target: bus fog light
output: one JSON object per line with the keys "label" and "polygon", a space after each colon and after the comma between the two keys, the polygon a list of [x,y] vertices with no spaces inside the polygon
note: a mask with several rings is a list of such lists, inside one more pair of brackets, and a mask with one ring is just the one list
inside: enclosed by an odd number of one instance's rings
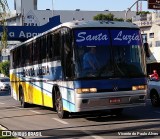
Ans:
{"label": "bus fog light", "polygon": [[80,89],[76,89],[76,93],[80,94],[81,93],[93,93],[97,92],[97,88],[78,88]]}
{"label": "bus fog light", "polygon": [[78,88],[80,89],[76,89],[76,91],[78,94],[83,93],[89,93],[90,89],[89,91],[89,88]]}
{"label": "bus fog light", "polygon": [[132,86],[132,90],[143,90],[147,89],[147,86],[145,85],[140,85],[138,86]]}
{"label": "bus fog light", "polygon": [[93,93],[97,92],[97,88],[90,88],[90,92]]}

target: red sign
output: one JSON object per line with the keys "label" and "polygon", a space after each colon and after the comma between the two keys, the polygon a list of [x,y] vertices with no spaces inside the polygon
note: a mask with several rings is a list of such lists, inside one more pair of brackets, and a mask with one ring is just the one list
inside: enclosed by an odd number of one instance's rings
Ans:
{"label": "red sign", "polygon": [[148,4],[148,9],[155,9],[160,10],[160,4]]}
{"label": "red sign", "polygon": [[148,3],[160,3],[160,0],[148,0]]}
{"label": "red sign", "polygon": [[159,10],[160,8],[160,0],[148,0],[148,9],[154,9]]}

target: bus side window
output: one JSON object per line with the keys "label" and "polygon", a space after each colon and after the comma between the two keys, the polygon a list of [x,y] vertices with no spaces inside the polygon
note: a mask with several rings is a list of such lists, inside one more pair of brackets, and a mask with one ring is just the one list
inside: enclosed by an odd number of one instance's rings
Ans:
{"label": "bus side window", "polygon": [[41,39],[42,45],[41,46],[41,50],[39,54],[39,57],[41,57],[41,62],[44,62],[46,59],[46,55],[47,41],[47,36],[46,35]]}
{"label": "bus side window", "polygon": [[63,55],[64,53],[63,58],[63,65],[65,66],[63,66],[65,74],[68,79],[72,77],[73,75],[73,59],[72,46],[71,35],[69,31],[70,30],[64,29],[64,33],[62,39],[63,51],[64,49]]}
{"label": "bus side window", "polygon": [[25,64],[26,51],[25,49],[27,48],[23,45],[21,48],[21,63],[23,67]]}
{"label": "bus side window", "polygon": [[51,34],[50,33],[47,37],[47,51],[46,49],[47,53],[47,59],[50,61],[53,57],[53,42],[52,44],[53,35]]}
{"label": "bus side window", "polygon": [[33,50],[32,52],[32,48],[33,49],[32,45],[35,44],[36,45],[35,41],[34,43],[30,43],[29,46],[29,64],[32,64],[33,60],[32,55]]}
{"label": "bus side window", "polygon": [[33,55],[33,59],[32,57],[34,64],[39,64],[37,63],[41,60],[40,57],[41,59],[40,54],[41,48],[40,50],[41,46],[41,40],[38,38],[36,41],[36,43],[33,43],[32,51]]}
{"label": "bus side window", "polygon": [[61,44],[60,37],[61,39],[60,35],[60,31],[59,33],[58,31],[54,33],[53,42],[54,48],[53,52],[54,54],[53,55],[55,60],[61,59],[60,58],[60,52]]}
{"label": "bus side window", "polygon": [[17,53],[16,60],[17,62],[16,67],[20,67],[20,58],[19,60],[20,52],[20,48],[17,48]]}
{"label": "bus side window", "polygon": [[12,65],[14,69],[16,66],[16,49],[14,49],[13,52],[13,65]]}
{"label": "bus side window", "polygon": [[30,51],[30,44],[26,44],[25,48],[26,46],[26,57],[25,61],[26,65],[29,65],[30,55],[31,54]]}

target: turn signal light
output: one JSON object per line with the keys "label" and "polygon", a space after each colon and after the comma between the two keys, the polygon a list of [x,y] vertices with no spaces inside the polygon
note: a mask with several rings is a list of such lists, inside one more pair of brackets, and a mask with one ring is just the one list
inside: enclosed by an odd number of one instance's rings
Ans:
{"label": "turn signal light", "polygon": [[132,90],[143,90],[147,89],[147,86],[145,85],[140,85],[138,86],[132,86]]}
{"label": "turn signal light", "polygon": [[76,91],[78,94],[83,93],[96,93],[97,92],[97,88],[78,88],[80,89],[76,89]]}

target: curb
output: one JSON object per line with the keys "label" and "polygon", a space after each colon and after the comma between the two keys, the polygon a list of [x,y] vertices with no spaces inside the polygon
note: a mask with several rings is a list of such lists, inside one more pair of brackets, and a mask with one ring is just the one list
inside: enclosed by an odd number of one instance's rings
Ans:
{"label": "curb", "polygon": [[5,130],[9,130],[7,128],[1,125],[0,124],[0,129]]}
{"label": "curb", "polygon": [[[1,125],[0,124],[0,129],[5,130],[9,130],[7,128]],[[25,139],[21,137],[16,137],[14,138],[21,139]]]}

